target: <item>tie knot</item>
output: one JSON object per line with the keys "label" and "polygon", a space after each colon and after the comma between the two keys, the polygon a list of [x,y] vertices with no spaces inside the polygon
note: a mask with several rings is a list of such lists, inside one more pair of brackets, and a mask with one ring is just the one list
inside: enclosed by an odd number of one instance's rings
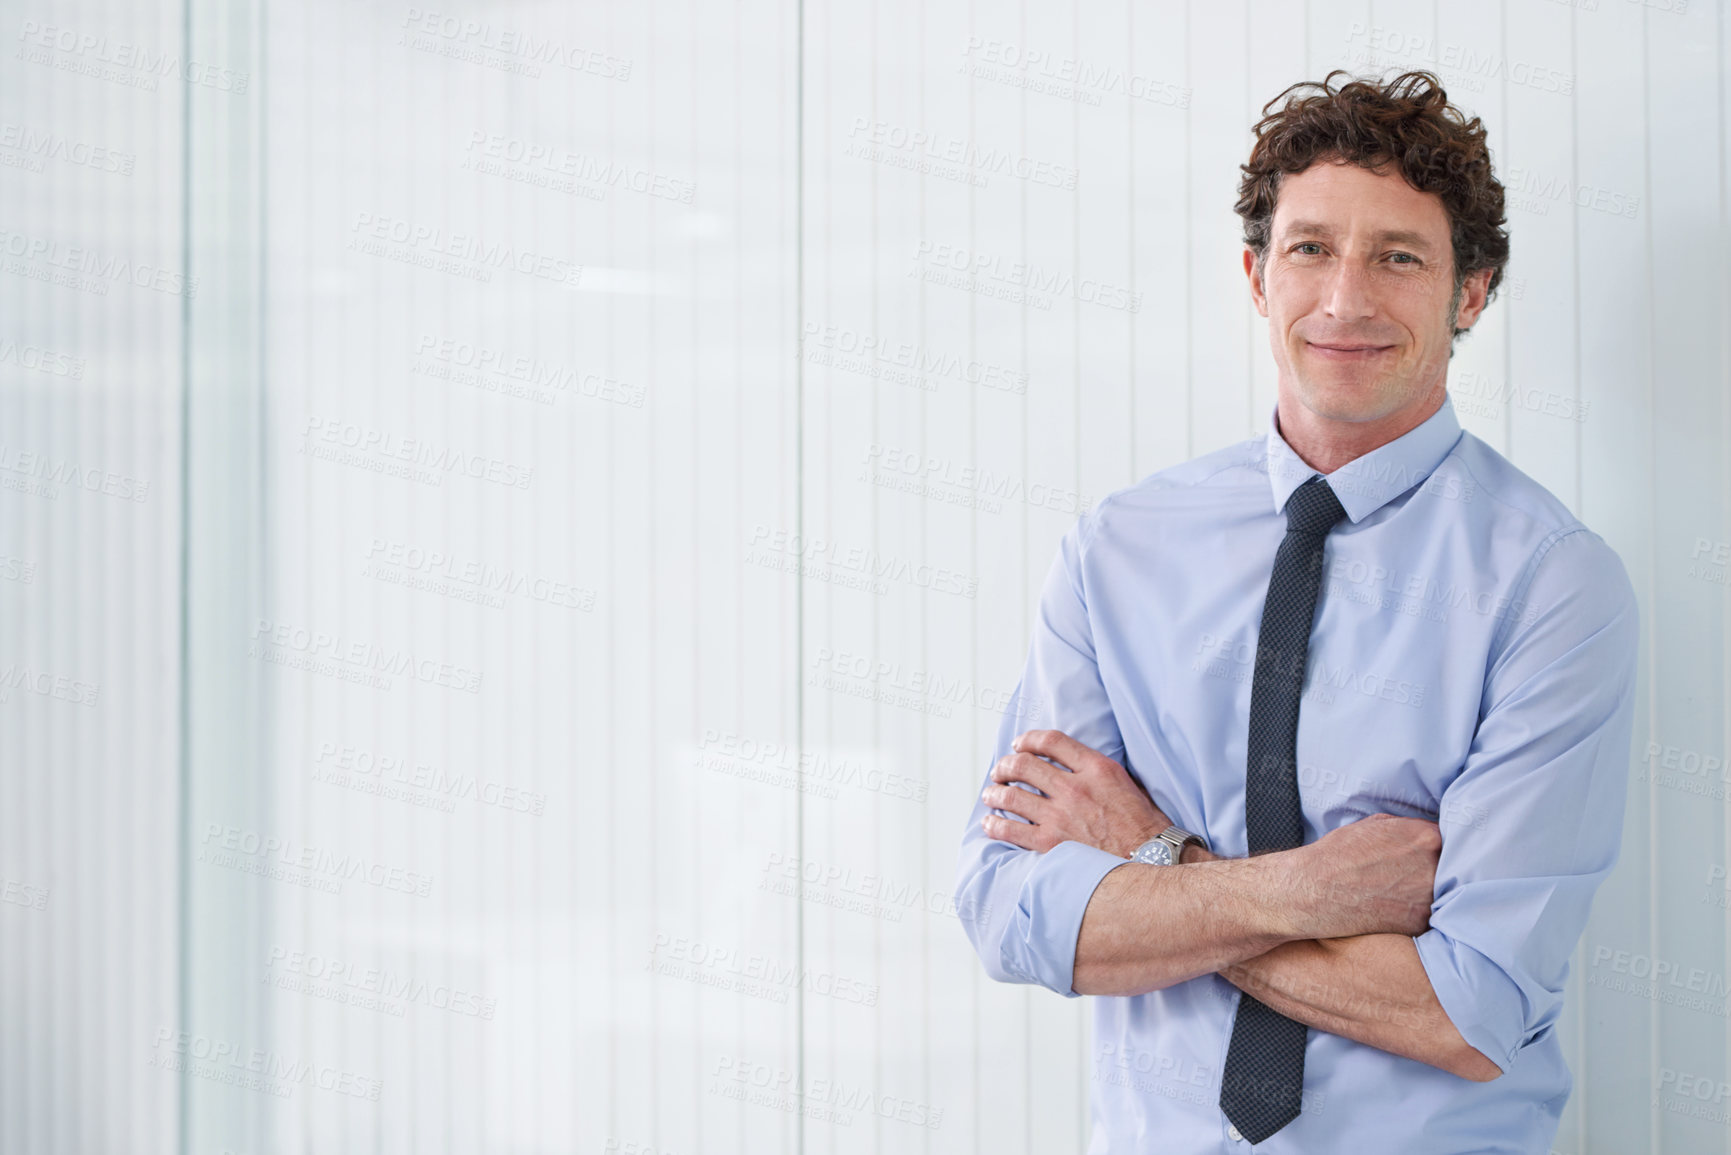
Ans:
{"label": "tie knot", "polygon": [[1324,478],[1315,475],[1291,494],[1285,508],[1289,531],[1321,537],[1326,535],[1345,515],[1345,511]]}

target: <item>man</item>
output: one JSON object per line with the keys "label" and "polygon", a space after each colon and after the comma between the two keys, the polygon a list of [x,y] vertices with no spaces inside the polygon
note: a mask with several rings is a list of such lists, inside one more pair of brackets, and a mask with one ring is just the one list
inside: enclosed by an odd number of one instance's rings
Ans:
{"label": "man", "polygon": [[1042,703],[1053,729],[1025,732],[1014,709],[1002,720],[992,767],[963,839],[957,893],[967,932],[991,977],[1094,999],[1093,1152],[1547,1153],[1572,1082],[1555,1033],[1568,969],[1595,891],[1617,859],[1626,785],[1638,627],[1636,600],[1618,556],[1547,491],[1458,424],[1445,387],[1453,340],[1479,318],[1508,258],[1502,201],[1479,121],[1458,117],[1429,73],[1332,88],[1332,72],[1317,93],[1264,117],[1241,190],[1250,296],[1268,323],[1279,388],[1268,435],[1165,470],[1108,497],[1066,533],[1045,584],[1015,702]]}

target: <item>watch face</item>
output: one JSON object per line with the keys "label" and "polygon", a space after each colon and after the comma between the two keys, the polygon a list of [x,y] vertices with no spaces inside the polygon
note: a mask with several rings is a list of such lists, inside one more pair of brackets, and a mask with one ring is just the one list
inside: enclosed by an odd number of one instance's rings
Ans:
{"label": "watch face", "polygon": [[1168,843],[1158,840],[1154,840],[1137,851],[1136,860],[1157,865],[1170,865],[1173,861],[1172,850]]}

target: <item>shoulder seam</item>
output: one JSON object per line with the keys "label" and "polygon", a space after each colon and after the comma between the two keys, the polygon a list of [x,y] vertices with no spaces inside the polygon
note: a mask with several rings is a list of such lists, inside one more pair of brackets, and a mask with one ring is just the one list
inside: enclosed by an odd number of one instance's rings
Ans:
{"label": "shoulder seam", "polygon": [[[1115,499],[1139,489],[1162,474],[1190,463],[1186,460],[1150,474],[1138,481],[1110,492],[1081,515],[1086,524],[1085,537],[1091,538],[1098,523],[1098,518]],[[1234,468],[1246,468],[1255,469],[1255,457],[1235,460],[1228,459],[1206,474],[1179,485],[1170,483],[1166,488],[1193,488],[1215,478],[1221,473]],[[1226,449],[1256,445],[1257,438],[1248,438]],[[1079,548],[1085,549],[1086,542],[1080,535],[1078,541]]]}
{"label": "shoulder seam", "polygon": [[[1534,522],[1541,522],[1540,518],[1530,511],[1511,502],[1485,483],[1460,451],[1468,432],[1463,430],[1461,436],[1444,460],[1454,459],[1459,461],[1461,469],[1472,479],[1479,491],[1509,510]],[[1567,520],[1550,531],[1552,537],[1565,534],[1575,528],[1586,528],[1579,518],[1564,507]],[[1561,501],[1535,481],[1536,485],[1554,500]],[[1541,546],[1541,551],[1547,549],[1550,543],[1548,538],[1547,543]],[[1487,448],[1495,449],[1487,444]]]}

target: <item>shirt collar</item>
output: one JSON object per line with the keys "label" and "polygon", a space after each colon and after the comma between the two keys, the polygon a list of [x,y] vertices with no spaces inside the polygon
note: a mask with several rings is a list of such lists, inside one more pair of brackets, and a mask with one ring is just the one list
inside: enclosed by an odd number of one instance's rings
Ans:
{"label": "shirt collar", "polygon": [[[1445,393],[1441,407],[1425,421],[1401,436],[1345,464],[1326,476],[1328,482],[1352,523],[1359,522],[1397,496],[1422,483],[1449,454],[1462,433],[1450,396]],[[1275,512],[1280,514],[1292,492],[1319,472],[1304,462],[1278,432],[1276,405],[1266,438],[1266,461]]]}

